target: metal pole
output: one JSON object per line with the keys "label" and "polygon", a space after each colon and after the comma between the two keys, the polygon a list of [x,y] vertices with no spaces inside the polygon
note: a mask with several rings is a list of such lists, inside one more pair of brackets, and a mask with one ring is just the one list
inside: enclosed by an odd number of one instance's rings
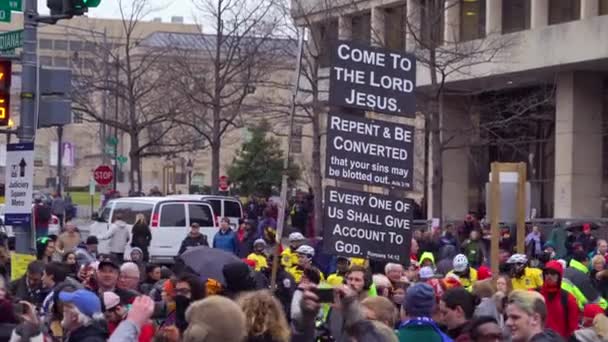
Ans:
{"label": "metal pole", "polygon": [[63,164],[62,166],[63,150],[63,125],[58,125],[57,128],[58,141],[57,154],[57,193],[60,197],[62,194],[62,170]]}
{"label": "metal pole", "polygon": [[299,38],[296,71],[295,69],[294,87],[292,93],[291,106],[289,120],[287,147],[287,152],[284,160],[280,199],[277,225],[276,242],[276,246],[274,250],[271,278],[271,290],[274,291],[276,286],[276,280],[279,261],[279,253],[284,227],[286,203],[287,201],[287,192],[289,172],[289,162],[291,151],[291,143],[293,132],[294,120],[296,108],[297,95],[298,95],[302,64],[304,37],[306,29],[303,29]]}
{"label": "metal pole", "polygon": [[104,79],[106,84],[106,88],[103,93],[102,102],[102,112],[101,135],[102,159],[102,164],[107,165],[107,154],[105,149],[107,137],[106,126],[107,109],[107,105],[109,73],[109,53],[108,49],[106,29],[104,28],[103,36],[104,60]]}
{"label": "metal pole", "polygon": [[[24,17],[23,48],[22,53],[22,87],[20,99],[21,104],[20,119],[20,124],[17,132],[17,136],[20,142],[33,142],[34,140],[37,127],[36,106],[38,68],[37,63],[37,19],[38,15],[37,10],[37,0],[25,0]],[[33,221],[32,223],[13,227],[15,238],[15,253],[21,253],[28,254],[32,253],[33,239]]]}
{"label": "metal pole", "polygon": [[33,142],[37,125],[35,115],[36,92],[37,78],[37,28],[38,24],[36,20],[38,15],[37,10],[37,0],[25,0],[24,19],[23,45],[22,60],[22,83],[21,102],[20,125],[17,134],[20,142]]}
{"label": "metal pole", "polygon": [[[119,101],[118,94],[119,72],[119,62],[117,59],[116,64],[116,76],[115,97],[115,114],[114,118],[117,123],[118,121]],[[113,182],[113,186],[115,192],[117,189],[117,180],[118,176],[117,171],[117,162],[118,144],[115,144],[114,148],[113,165],[113,175],[114,173]],[[118,139],[118,130],[116,126],[114,128],[114,136]]]}

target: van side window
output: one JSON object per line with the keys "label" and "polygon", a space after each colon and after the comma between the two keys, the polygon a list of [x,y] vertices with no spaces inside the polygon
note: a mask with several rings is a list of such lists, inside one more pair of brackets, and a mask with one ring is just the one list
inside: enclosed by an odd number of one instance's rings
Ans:
{"label": "van side window", "polygon": [[213,210],[213,214],[218,217],[221,216],[222,216],[221,205],[221,200],[211,199],[213,200],[207,200],[207,201],[211,206]]}
{"label": "van side window", "polygon": [[212,216],[208,206],[204,205],[193,204],[189,204],[188,207],[189,208],[190,224],[194,223],[198,223],[202,227],[214,227]]}
{"label": "van side window", "polygon": [[[154,204],[146,203],[117,202],[114,207],[114,217],[118,211],[122,216],[122,220],[128,224],[133,225],[138,214],[143,214],[145,218],[147,223],[149,224],[152,211]],[[115,221],[113,216],[112,221]]]}
{"label": "van side window", "polygon": [[103,210],[100,216],[101,221],[106,223],[109,222],[110,212],[111,212],[111,208],[110,206],[106,206]]}
{"label": "van side window", "polygon": [[229,217],[242,217],[241,208],[241,207],[238,202],[230,201],[224,201],[224,208],[225,212],[224,216]]}
{"label": "van side window", "polygon": [[181,203],[176,203],[174,204],[165,204],[161,206],[160,221],[160,227],[186,227],[185,205]]}

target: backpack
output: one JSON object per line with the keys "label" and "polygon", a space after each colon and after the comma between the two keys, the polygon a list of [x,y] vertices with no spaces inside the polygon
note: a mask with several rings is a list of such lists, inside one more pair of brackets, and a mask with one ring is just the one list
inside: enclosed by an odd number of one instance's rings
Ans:
{"label": "backpack", "polygon": [[50,220],[51,218],[51,210],[49,206],[42,204],[38,206],[37,211],[38,220],[42,222],[46,222]]}

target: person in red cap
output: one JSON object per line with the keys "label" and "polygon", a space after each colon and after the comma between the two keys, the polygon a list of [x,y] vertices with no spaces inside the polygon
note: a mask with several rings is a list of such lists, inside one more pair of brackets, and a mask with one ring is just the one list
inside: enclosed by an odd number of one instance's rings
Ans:
{"label": "person in red cap", "polygon": [[604,314],[604,311],[599,304],[588,304],[584,306],[583,317],[583,322],[582,322],[584,327],[589,327],[593,326],[593,322],[594,318],[598,315]]}
{"label": "person in red cap", "polygon": [[477,271],[477,275],[478,281],[480,281],[491,278],[492,277],[492,273],[490,269],[486,266],[483,265],[479,267]]}
{"label": "person in red cap", "polygon": [[592,231],[591,225],[587,223],[584,223],[582,229],[582,234],[578,236],[576,242],[578,242],[582,245],[582,249],[587,252],[589,252],[593,250],[597,247],[597,240],[591,233],[591,229]]}
{"label": "person in red cap", "polygon": [[543,285],[539,291],[545,299],[546,309],[549,314],[546,319],[546,327],[553,330],[567,340],[571,337],[578,326],[579,314],[578,306],[574,296],[561,288],[561,284],[564,271],[562,264],[557,261],[549,261],[545,266],[543,273]]}

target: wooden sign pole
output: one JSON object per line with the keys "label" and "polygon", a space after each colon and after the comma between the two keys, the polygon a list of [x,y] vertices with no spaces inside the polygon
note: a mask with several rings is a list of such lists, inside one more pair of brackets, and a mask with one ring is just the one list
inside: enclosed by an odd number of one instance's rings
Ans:
{"label": "wooden sign pole", "polygon": [[491,213],[491,255],[491,269],[493,275],[499,275],[499,254],[500,224],[500,188],[499,175],[500,163],[491,163],[491,181],[490,185]]}

